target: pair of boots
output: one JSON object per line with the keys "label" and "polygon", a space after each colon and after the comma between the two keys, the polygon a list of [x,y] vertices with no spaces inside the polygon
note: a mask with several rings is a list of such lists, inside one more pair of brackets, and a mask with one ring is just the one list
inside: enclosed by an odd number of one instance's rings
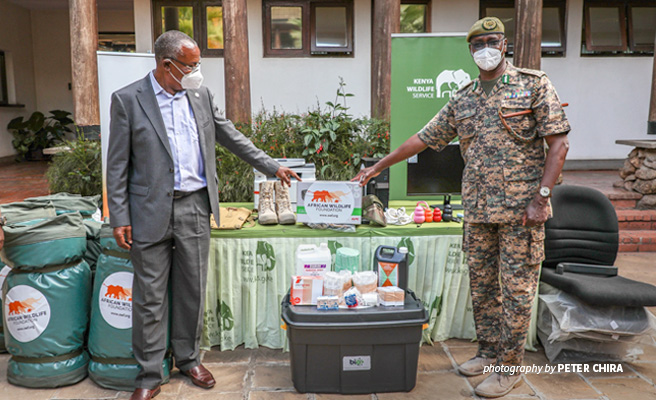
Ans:
{"label": "pair of boots", "polygon": [[[288,187],[282,185],[281,181],[266,181],[260,183],[259,189],[258,220],[261,225],[284,224],[296,224],[296,216],[292,208]],[[274,199],[274,190],[275,192],[275,202]]]}

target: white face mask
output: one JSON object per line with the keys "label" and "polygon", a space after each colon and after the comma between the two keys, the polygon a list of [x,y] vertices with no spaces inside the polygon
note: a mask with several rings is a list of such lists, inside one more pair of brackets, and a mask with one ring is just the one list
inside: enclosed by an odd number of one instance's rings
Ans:
{"label": "white face mask", "polygon": [[195,68],[188,74],[184,74],[177,66],[174,62],[170,63],[175,66],[183,75],[182,79],[178,80],[169,70],[169,72],[174,79],[180,84],[183,89],[199,89],[201,86],[204,79],[200,70],[200,64]]}
{"label": "white face mask", "polygon": [[502,55],[501,50],[494,48],[487,47],[483,49],[475,52],[473,56],[475,63],[482,69],[486,71],[491,71],[495,69],[500,63],[502,59]]}

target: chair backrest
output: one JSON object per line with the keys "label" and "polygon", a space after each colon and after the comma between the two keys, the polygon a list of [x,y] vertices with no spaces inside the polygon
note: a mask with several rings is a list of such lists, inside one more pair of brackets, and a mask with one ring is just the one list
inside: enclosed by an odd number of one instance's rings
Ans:
{"label": "chair backrest", "polygon": [[552,198],[553,218],[549,219],[545,225],[545,252],[546,258],[542,266],[553,268],[560,262],[573,262],[600,265],[613,265],[617,255],[619,243],[618,222],[615,210],[609,199],[599,191],[588,187],[569,185],[559,185],[554,188]]}

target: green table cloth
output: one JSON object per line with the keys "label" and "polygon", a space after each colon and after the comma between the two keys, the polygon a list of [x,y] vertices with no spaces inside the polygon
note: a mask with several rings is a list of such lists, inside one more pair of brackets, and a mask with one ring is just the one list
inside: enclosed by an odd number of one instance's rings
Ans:
{"label": "green table cloth", "polygon": [[[334,263],[336,250],[341,247],[355,248],[361,252],[360,270],[373,270],[373,253],[379,245],[404,246],[409,248],[409,286],[423,302],[430,315],[429,327],[424,333],[424,341],[441,341],[450,338],[476,338],[470,294],[468,270],[462,250],[462,224],[441,222],[398,226],[390,225],[386,227],[359,225],[354,234],[325,230],[314,230],[301,224],[289,225],[256,226],[239,230],[213,230],[211,236],[206,302],[201,347],[207,349],[220,344],[222,350],[231,350],[242,344],[247,348],[262,346],[273,348],[287,348],[286,338],[281,319],[281,303],[290,287],[291,277],[295,272],[295,251],[300,244],[316,244],[327,242],[332,254]],[[391,202],[390,207],[405,207],[408,214],[413,211],[416,203],[406,202]],[[230,203],[222,206],[253,208],[251,203]],[[534,334],[530,334],[527,348],[532,349]]]}

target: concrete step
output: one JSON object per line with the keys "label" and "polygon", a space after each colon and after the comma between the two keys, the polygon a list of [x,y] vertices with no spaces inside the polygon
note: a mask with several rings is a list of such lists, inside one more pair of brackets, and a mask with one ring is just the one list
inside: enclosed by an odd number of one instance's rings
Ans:
{"label": "concrete step", "polygon": [[620,231],[647,230],[656,230],[656,210],[620,209],[616,210]]}
{"label": "concrete step", "polygon": [[604,193],[609,199],[613,205],[616,210],[627,209],[635,209],[637,202],[643,197],[640,193],[629,191],[622,188],[616,188],[608,192]]}
{"label": "concrete step", "polygon": [[620,230],[619,235],[619,252],[656,252],[656,231],[650,230]]}

